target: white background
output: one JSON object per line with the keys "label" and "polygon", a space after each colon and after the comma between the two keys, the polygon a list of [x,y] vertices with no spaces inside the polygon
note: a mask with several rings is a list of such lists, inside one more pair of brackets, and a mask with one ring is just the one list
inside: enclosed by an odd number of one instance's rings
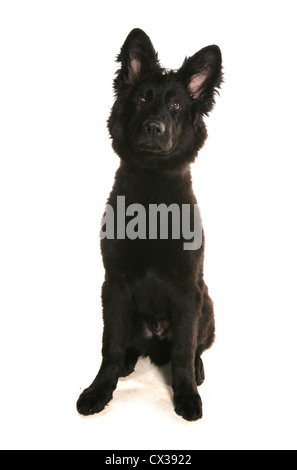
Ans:
{"label": "white background", "polygon": [[[296,157],[296,2],[287,0],[155,1],[2,1],[0,5],[0,231],[1,386],[0,447],[8,449],[296,449],[296,331],[297,327],[296,278]],[[166,373],[161,373],[146,361],[141,361],[133,376],[121,380],[112,402],[101,415],[84,419],[76,413],[75,403],[80,391],[92,381],[100,365],[101,325],[100,291],[103,275],[99,243],[100,220],[119,160],[111,149],[106,122],[113,99],[112,83],[115,67],[114,59],[129,31],[138,26],[149,34],[165,67],[178,68],[185,57],[214,42],[221,47],[224,60],[225,81],[214,112],[207,120],[209,138],[193,168],[193,179],[204,223],[207,242],[205,276],[215,303],[217,322],[217,342],[204,356],[207,378],[200,390],[204,405],[204,419],[195,423],[188,423],[175,415]]]}

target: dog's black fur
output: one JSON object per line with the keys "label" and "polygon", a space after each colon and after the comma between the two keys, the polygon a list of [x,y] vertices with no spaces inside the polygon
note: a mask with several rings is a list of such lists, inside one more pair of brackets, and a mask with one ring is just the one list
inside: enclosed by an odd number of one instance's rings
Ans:
{"label": "dog's black fur", "polygon": [[[175,410],[177,414],[188,420],[196,420],[202,417],[202,403],[196,387],[204,382],[204,371],[201,354],[213,344],[215,330],[213,304],[203,277],[204,235],[201,249],[190,251],[183,250],[183,240],[102,239],[102,252],[106,275],[102,290],[104,329],[103,337],[102,364],[98,374],[90,387],[83,392],[78,400],[77,409],[82,415],[90,415],[101,411],[111,399],[119,378],[131,374],[139,356],[149,356],[153,363],[161,366],[171,360]],[[160,66],[157,55],[149,38],[142,30],[135,29],[128,36],[118,57],[121,67],[118,71],[114,83],[116,98],[108,123],[114,149],[121,159],[121,164],[116,174],[114,186],[108,202],[116,210],[117,195],[125,196],[127,205],[135,203],[141,204],[146,208],[151,204],[196,204],[192,188],[190,166],[206,139],[207,133],[203,119],[213,108],[215,94],[222,81],[221,53],[217,46],[206,47],[187,59],[178,71],[167,71]]]}

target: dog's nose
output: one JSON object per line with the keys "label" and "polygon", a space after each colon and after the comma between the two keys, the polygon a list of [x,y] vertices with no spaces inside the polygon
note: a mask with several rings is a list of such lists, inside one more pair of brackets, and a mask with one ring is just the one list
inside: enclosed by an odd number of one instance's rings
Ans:
{"label": "dog's nose", "polygon": [[154,120],[148,120],[144,122],[143,126],[146,133],[152,136],[156,136],[164,134],[165,130],[165,125],[163,122]]}

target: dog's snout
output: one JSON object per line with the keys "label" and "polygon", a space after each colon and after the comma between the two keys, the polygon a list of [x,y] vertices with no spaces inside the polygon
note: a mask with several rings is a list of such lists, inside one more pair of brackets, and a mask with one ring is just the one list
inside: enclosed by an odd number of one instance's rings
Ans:
{"label": "dog's snout", "polygon": [[156,136],[164,134],[165,130],[165,125],[163,122],[155,120],[148,120],[144,122],[143,126],[146,133],[152,136]]}

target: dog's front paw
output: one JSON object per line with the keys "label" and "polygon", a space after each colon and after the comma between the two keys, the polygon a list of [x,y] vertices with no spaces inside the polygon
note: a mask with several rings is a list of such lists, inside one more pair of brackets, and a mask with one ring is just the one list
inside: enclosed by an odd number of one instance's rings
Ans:
{"label": "dog's front paw", "polygon": [[191,421],[195,421],[202,418],[203,413],[202,412],[202,402],[200,397],[198,393],[187,393],[183,394],[176,394],[174,398],[175,404],[175,412],[186,420]]}
{"label": "dog's front paw", "polygon": [[107,403],[111,400],[112,396],[112,391],[102,389],[94,387],[89,387],[82,393],[78,400],[77,405],[77,411],[81,414],[85,416],[92,415],[101,412],[105,407]]}

